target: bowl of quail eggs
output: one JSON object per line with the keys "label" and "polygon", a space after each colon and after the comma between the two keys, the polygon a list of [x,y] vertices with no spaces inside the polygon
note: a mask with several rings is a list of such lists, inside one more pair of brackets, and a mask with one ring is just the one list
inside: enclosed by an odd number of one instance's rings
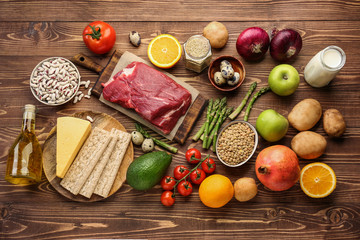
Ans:
{"label": "bowl of quail eggs", "polygon": [[210,65],[208,71],[208,77],[213,86],[218,89],[222,91],[232,91],[238,88],[243,82],[245,78],[245,70],[244,66],[241,61],[236,58],[232,56],[220,56],[213,61]]}

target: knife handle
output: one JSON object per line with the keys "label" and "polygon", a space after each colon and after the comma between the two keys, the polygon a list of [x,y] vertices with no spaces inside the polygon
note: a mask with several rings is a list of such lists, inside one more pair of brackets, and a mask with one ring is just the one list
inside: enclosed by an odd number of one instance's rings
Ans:
{"label": "knife handle", "polygon": [[77,64],[93,71],[99,74],[104,70],[104,67],[98,64],[92,60],[92,59],[81,53],[80,53],[72,57],[71,61]]}

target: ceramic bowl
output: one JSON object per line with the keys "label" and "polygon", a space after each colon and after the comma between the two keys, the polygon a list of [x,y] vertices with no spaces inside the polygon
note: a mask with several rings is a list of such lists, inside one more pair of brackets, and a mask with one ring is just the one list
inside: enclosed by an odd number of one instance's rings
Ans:
{"label": "ceramic bowl", "polygon": [[[236,58],[232,56],[221,56],[212,61],[208,69],[208,78],[212,85],[216,88],[221,91],[232,91],[240,87],[244,80],[246,75],[245,68],[241,61]],[[220,71],[220,65],[222,60],[226,60],[230,62],[235,72],[238,72],[240,75],[240,80],[238,84],[234,86],[229,86],[231,85],[226,84],[223,86],[218,86],[214,81],[214,73]]]}
{"label": "ceramic bowl", "polygon": [[[253,126],[249,123],[245,121],[240,120],[236,120],[229,123],[223,128],[222,129],[218,135],[218,137],[216,143],[216,154],[219,160],[225,165],[229,167],[237,167],[242,165],[249,161],[255,152],[257,148],[258,144],[258,134],[254,126]],[[218,150],[219,140],[225,130],[232,125],[237,124],[239,123],[244,123],[250,127],[251,131],[255,134],[254,137],[254,146],[251,153],[247,158],[247,159],[237,164],[230,164],[226,162],[221,158],[221,154],[219,154]]]}
{"label": "ceramic bowl", "polygon": [[76,95],[78,91],[80,85],[80,81],[81,77],[79,72],[75,65],[69,60],[65,58],[61,57],[51,57],[46,59],[45,59],[38,63],[33,70],[30,77],[30,88],[33,95],[38,101],[42,103],[47,105],[54,106],[62,105],[72,100]]}

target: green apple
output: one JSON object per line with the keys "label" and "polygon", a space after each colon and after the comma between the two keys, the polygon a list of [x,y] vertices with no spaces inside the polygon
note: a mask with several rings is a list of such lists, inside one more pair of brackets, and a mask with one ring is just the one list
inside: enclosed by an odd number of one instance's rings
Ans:
{"label": "green apple", "polygon": [[283,116],[274,110],[272,109],[268,109],[264,111],[258,116],[258,117],[256,121],[256,129],[261,136],[266,140],[270,142],[275,142],[279,140],[284,137],[288,130],[288,128],[289,124],[287,119]]}
{"label": "green apple", "polygon": [[268,79],[268,83],[272,91],[276,94],[280,96],[287,96],[293,94],[297,88],[299,84],[300,79],[298,71],[292,66],[288,64],[281,64],[273,68],[269,75]]}

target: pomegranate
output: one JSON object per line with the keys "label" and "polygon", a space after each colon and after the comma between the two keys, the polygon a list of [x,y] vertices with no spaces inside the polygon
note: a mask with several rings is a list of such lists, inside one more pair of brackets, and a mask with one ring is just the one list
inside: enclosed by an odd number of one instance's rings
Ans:
{"label": "pomegranate", "polygon": [[300,176],[300,170],[299,161],[294,151],[287,147],[282,145],[275,145],[262,150],[257,157],[255,167],[256,174],[261,183],[271,190],[276,191],[283,191],[288,189],[292,187],[298,180]]}

